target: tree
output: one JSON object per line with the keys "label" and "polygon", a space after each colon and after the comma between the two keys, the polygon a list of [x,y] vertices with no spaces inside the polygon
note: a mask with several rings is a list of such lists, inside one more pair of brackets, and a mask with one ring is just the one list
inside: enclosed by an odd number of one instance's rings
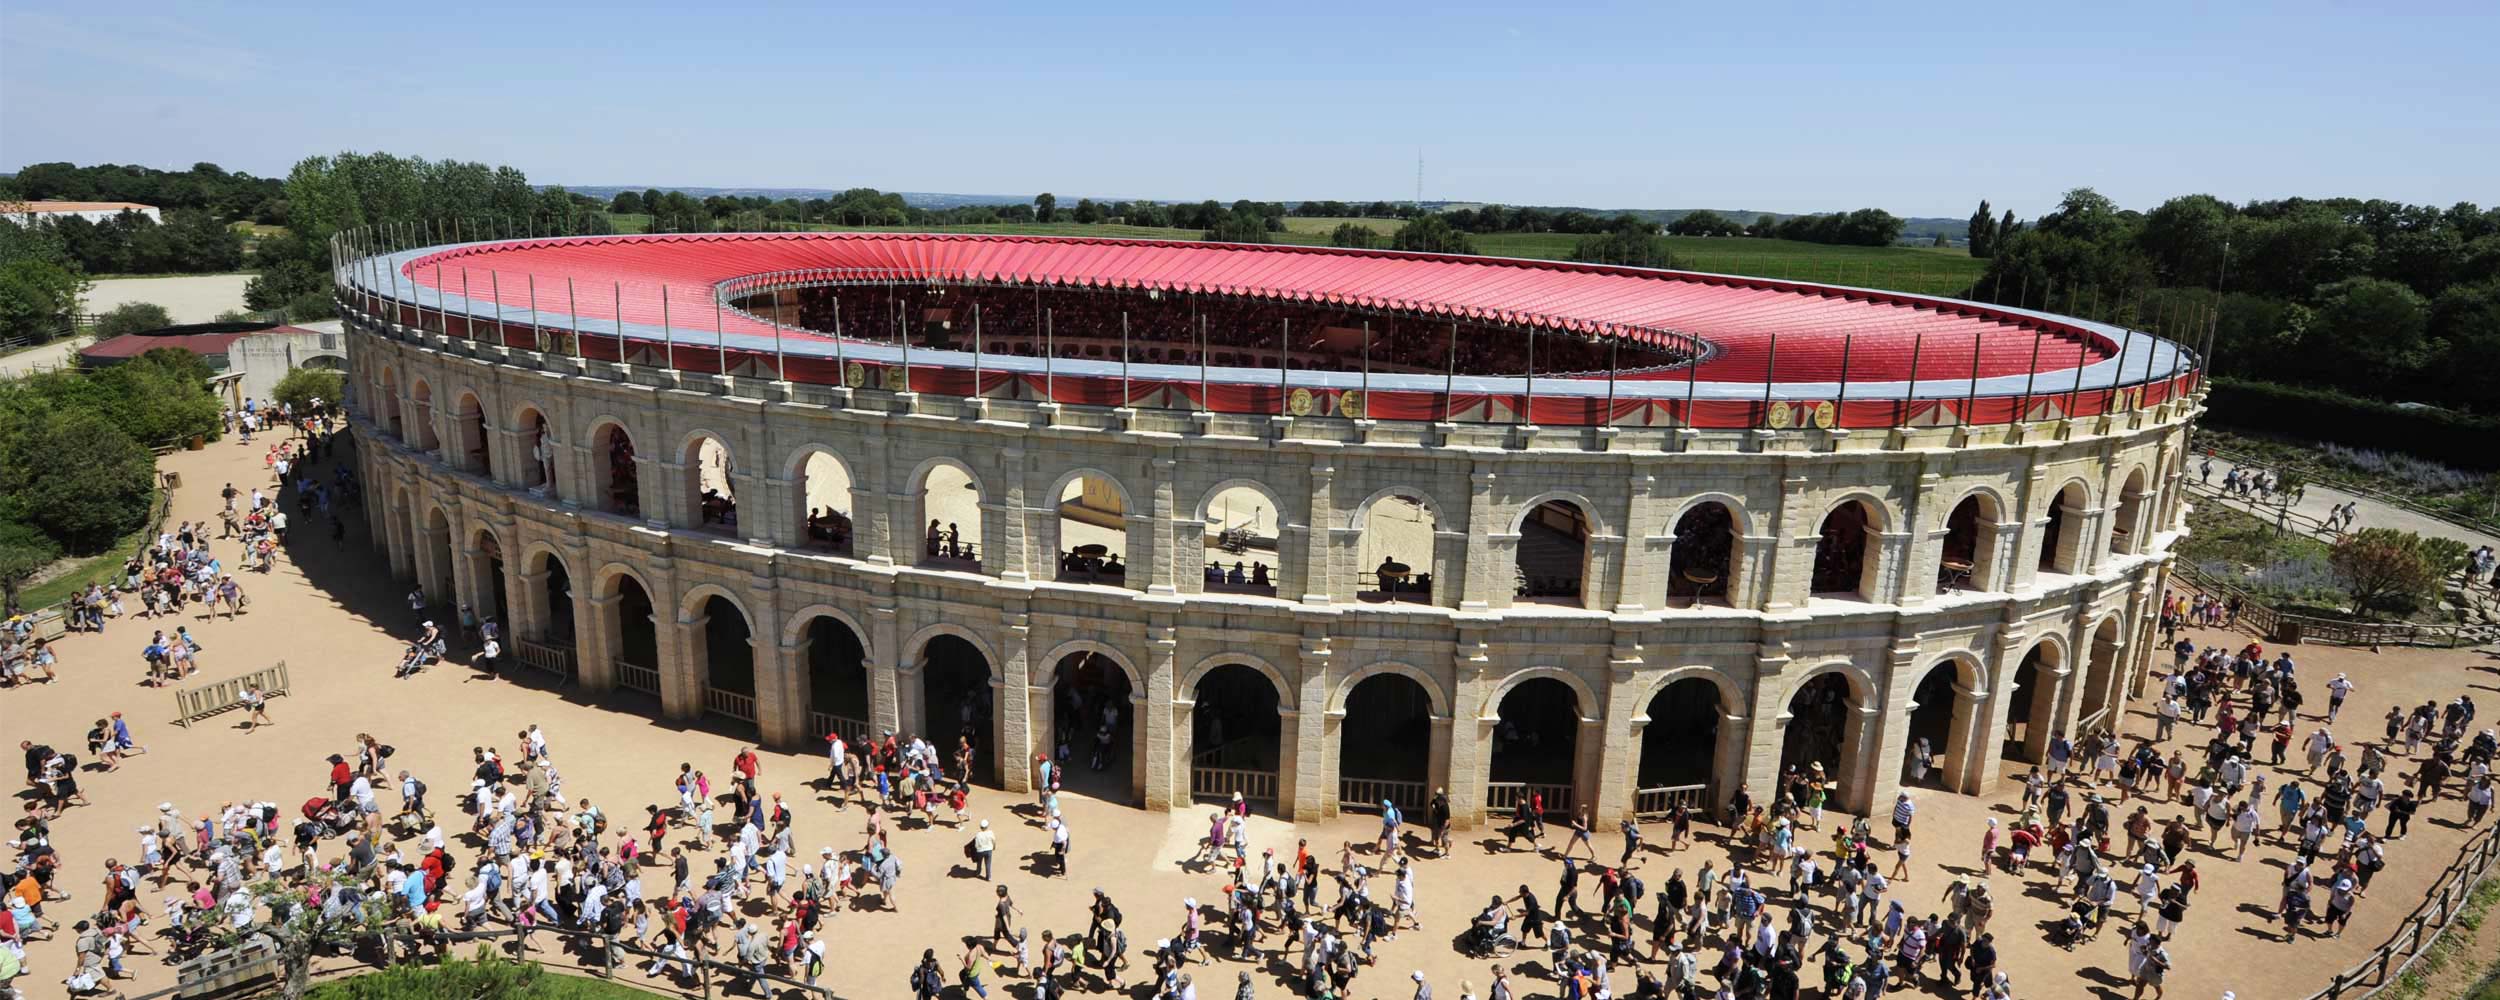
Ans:
{"label": "tree", "polygon": [[38,342],[66,333],[87,283],[52,226],[24,227],[0,219],[0,337]]}
{"label": "tree", "polygon": [[2343,537],[2329,552],[2329,566],[2351,599],[2353,614],[2365,614],[2374,608],[2434,595],[2444,576],[2461,561],[2466,549],[2462,544],[2443,538],[2430,538],[2391,528],[2366,528]]}
{"label": "tree", "polygon": [[1091,198],[1081,198],[1072,212],[1072,220],[1077,223],[1090,225],[1102,221],[1103,215],[1102,209]]}
{"label": "tree", "polygon": [[627,190],[618,192],[611,200],[608,211],[617,214],[641,214],[644,210],[644,203],[639,192]]}
{"label": "tree", "polygon": [[[1743,234],[1745,227],[1714,211],[1704,209],[1687,213],[1667,225],[1667,230],[1670,234],[1682,236],[1738,236]],[[1617,224],[1614,229],[1619,230],[1621,225]]]}
{"label": "tree", "polygon": [[335,404],[342,398],[344,380],[342,372],[325,369],[293,368],[271,389],[271,397],[295,411],[301,412],[310,408],[314,399],[322,400],[326,404]]}
{"label": "tree", "polygon": [[1381,233],[1372,227],[1355,222],[1345,222],[1339,224],[1331,231],[1329,245],[1334,247],[1364,249],[1375,249],[1380,247],[1384,241]]}
{"label": "tree", "polygon": [[1579,262],[1651,268],[1672,268],[1679,265],[1662,240],[1650,233],[1645,226],[1619,226],[1609,233],[1583,237],[1575,243],[1571,259]]}
{"label": "tree", "polygon": [[1055,195],[1046,192],[1037,196],[1033,202],[1035,220],[1042,223],[1049,223],[1055,221],[1056,207],[1057,202]]}
{"label": "tree", "polygon": [[119,536],[143,523],[149,507],[154,476],[151,453],[100,413],[78,409],[37,413],[9,428],[5,468],[0,468],[0,489],[19,519],[38,528],[63,549],[78,555],[105,551]]}
{"label": "tree", "polygon": [[172,318],[164,307],[152,303],[132,302],[118,306],[100,316],[95,327],[96,337],[103,339],[128,334],[157,330],[174,325]]}
{"label": "tree", "polygon": [[1217,216],[1202,234],[1202,240],[1213,242],[1262,244],[1271,243],[1272,239],[1264,218],[1258,215],[1219,210]]}
{"label": "tree", "polygon": [[1476,254],[1477,250],[1469,237],[1452,226],[1448,221],[1438,214],[1428,214],[1419,217],[1400,227],[1392,236],[1390,244],[1394,250],[1451,254]]}
{"label": "tree", "polygon": [[1966,235],[1969,257],[1980,259],[1989,258],[1992,249],[1995,221],[1989,202],[1983,198],[1967,223]]}
{"label": "tree", "polygon": [[0,521],[0,597],[5,599],[5,607],[17,607],[20,587],[36,573],[46,568],[59,558],[60,548],[39,529],[32,525],[14,521]]}

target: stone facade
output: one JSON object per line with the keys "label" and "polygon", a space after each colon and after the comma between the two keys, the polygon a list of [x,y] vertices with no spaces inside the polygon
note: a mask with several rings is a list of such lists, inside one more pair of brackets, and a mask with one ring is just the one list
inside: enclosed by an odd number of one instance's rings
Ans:
{"label": "stone facade", "polygon": [[[808,623],[830,615],[864,646],[871,729],[918,729],[925,648],[941,634],[967,639],[989,665],[1000,784],[1021,792],[1049,727],[1055,665],[1072,652],[1096,652],[1128,673],[1137,713],[1132,800],[1154,810],[1188,803],[1196,683],[1211,668],[1244,663],[1273,681],[1281,711],[1278,811],[1299,819],[1339,809],[1347,696],[1363,678],[1390,672],[1418,681],[1430,703],[1429,784],[1447,788],[1462,825],[1485,821],[1493,733],[1504,694],[1539,677],[1568,685],[1580,714],[1571,791],[1604,824],[1632,810],[1650,699],[1673,681],[1698,677],[1719,690],[1721,718],[1708,795],[1774,784],[1795,693],[1826,673],[1845,677],[1850,694],[1839,759],[1839,807],[1881,808],[1901,784],[1914,691],[1934,669],[1954,670],[1951,734],[1936,753],[1945,788],[1977,794],[1999,775],[2017,665],[2039,648],[2025,749],[2035,756],[2049,729],[2079,731],[2120,710],[2148,661],[2170,545],[2185,525],[2178,484],[2194,399],[2087,420],[1865,432],[1533,427],[1242,416],[943,397],[667,372],[487,345],[350,316],[351,401],[374,536],[386,540],[390,569],[448,600],[486,603],[487,537],[500,552],[514,635],[545,639],[549,559],[572,581],[579,684],[598,692],[619,682],[616,580],[630,574],[652,598],[661,713],[686,720],[706,712],[701,608],[715,594],[740,609],[755,636],[753,716],[761,742],[802,750],[822,745],[805,708]],[[1279,511],[1276,597],[1206,593],[1198,573],[1211,496],[1232,485],[1254,485]],[[1078,471],[1112,480],[1127,499],[1125,586],[1053,582],[1060,488]],[[1419,497],[1433,516],[1430,601],[1373,604],[1356,550],[1372,506],[1388,495]],[[1577,607],[1515,598],[1512,568],[1526,513],[1559,498],[1585,516],[1587,564]],[[1704,502],[1726,504],[1736,523],[1725,601],[1667,600],[1675,525]],[[920,484],[941,463],[967,471],[978,499],[982,563],[925,567],[918,526],[930,520]],[[1867,506],[1869,571],[1851,596],[1808,593],[1823,518],[1849,499]],[[802,546],[807,457],[836,456],[851,479],[852,555]],[[696,528],[695,443],[708,436],[729,451],[742,523],[734,534]],[[614,425],[636,445],[640,516],[605,513],[602,438]],[[1969,588],[1937,592],[1949,516],[1970,495],[1983,497]],[[549,456],[541,466],[525,431],[544,419]]]}

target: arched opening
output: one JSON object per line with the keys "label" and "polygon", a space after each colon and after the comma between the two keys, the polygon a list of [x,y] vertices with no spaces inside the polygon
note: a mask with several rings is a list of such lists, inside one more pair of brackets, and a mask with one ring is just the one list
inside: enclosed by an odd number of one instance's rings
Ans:
{"label": "arched opening", "polygon": [[480,594],[480,606],[473,609],[482,621],[509,622],[509,596],[505,578],[505,560],[499,539],[491,530],[479,529],[472,541],[477,554],[472,567],[473,577],[485,583]]}
{"label": "arched opening", "polygon": [[447,517],[440,506],[430,506],[427,512],[422,540],[428,557],[423,565],[426,574],[423,587],[432,602],[439,605],[455,601],[457,592],[454,580],[454,538]]}
{"label": "arched opening", "polygon": [[1133,752],[1132,741],[1136,729],[1132,701],[1134,689],[1124,668],[1107,656],[1093,652],[1078,652],[1067,655],[1056,666],[1053,692],[1051,753],[1066,770],[1062,788],[1110,801],[1128,803],[1132,787],[1142,787],[1142,758]]}
{"label": "arched opening", "polygon": [[922,478],[920,514],[925,526],[922,532],[922,565],[979,570],[981,561],[983,495],[967,469],[949,461],[932,465]]}
{"label": "arched opening", "polygon": [[811,735],[821,736],[839,733],[850,743],[861,744],[869,738],[869,695],[863,643],[847,624],[830,615],[820,615],[809,621],[805,632],[807,692]]}
{"label": "arched opening", "polygon": [[734,535],[738,532],[739,514],[733,478],[735,472],[733,458],[727,448],[716,439],[707,435],[700,435],[688,444],[684,455],[688,509],[695,514],[695,527],[699,530]]}
{"label": "arched opening", "polygon": [[659,675],[658,628],[650,595],[635,577],[621,573],[614,578],[615,624],[616,675],[619,686],[655,697],[660,695]]}
{"label": "arched opening", "polygon": [[405,441],[402,406],[394,370],[385,366],[381,371],[379,385],[374,404],[376,414],[385,421],[390,436],[396,440]]}
{"label": "arched opening", "polygon": [[527,408],[519,416],[522,457],[521,484],[530,491],[552,497],[556,496],[554,465],[554,447],[548,422],[544,415],[534,408]]}
{"label": "arched opening", "polygon": [[1218,665],[1200,676],[1192,691],[1191,786],[1193,799],[1227,802],[1236,792],[1255,805],[1277,808],[1280,796],[1281,724],[1279,692],[1269,677],[1254,666],[1238,663]]}
{"label": "arched opening", "polygon": [[413,443],[418,449],[431,452],[439,449],[440,445],[435,428],[435,416],[430,385],[420,378],[413,383],[411,399],[416,411],[414,415],[417,423],[415,439]]}
{"label": "arched opening", "polygon": [[631,518],[640,518],[639,468],[635,444],[621,424],[607,424],[593,434],[593,487],[601,502],[601,510]]}
{"label": "arched opening", "polygon": [[1901,780],[1905,786],[1960,791],[1954,786],[1956,769],[1949,765],[1965,750],[1955,727],[1969,716],[1960,684],[1962,670],[1958,661],[1948,660],[1933,665],[1913,689],[1903,756]]}
{"label": "arched opening", "polygon": [[1433,713],[1429,694],[1416,680],[1401,674],[1384,672],[1364,678],[1347,694],[1340,732],[1340,808],[1360,810],[1377,809],[1381,800],[1394,801],[1403,812],[1418,813],[1427,805]]}
{"label": "arched opening", "polygon": [[1702,603],[1728,604],[1732,571],[1741,542],[1731,510],[1720,502],[1705,502],[1682,514],[1674,527],[1667,597],[1671,606],[1689,606]]}
{"label": "arched opening", "polygon": [[2104,620],[2093,634],[2090,660],[2085,675],[2076,727],[2079,734],[2087,734],[2103,728],[2114,729],[2116,720],[2111,709],[2117,671],[2123,650],[2122,630],[2119,617],[2113,616]]}
{"label": "arched opening", "polygon": [[540,613],[534,617],[542,624],[539,639],[547,644],[570,648],[576,643],[576,622],[572,586],[566,564],[551,553],[543,553],[541,557],[543,576],[538,597],[543,602]]}
{"label": "arched opening", "polygon": [[1937,578],[1937,592],[1988,589],[1994,578],[1994,566],[1996,511],[1994,501],[1984,494],[1972,494],[1958,503],[1947,518]]}
{"label": "arched opening", "polygon": [[1577,504],[1562,500],[1550,500],[1536,506],[1519,523],[1514,570],[1515,598],[1523,602],[1556,604],[1577,607],[1583,604],[1583,585],[1588,554],[1589,519]]}
{"label": "arched opening", "polygon": [[2044,642],[2033,645],[2019,662],[2007,694],[2006,728],[2000,755],[2005,759],[2036,764],[2045,761],[2047,747],[2055,726],[2058,651],[2054,645]]}
{"label": "arched opening", "polygon": [[[1852,688],[1846,676],[1834,670],[1813,678],[1792,695],[1783,720],[1781,771],[1783,788],[1793,774],[1806,780],[1822,780],[1837,793],[1848,791],[1861,724]],[[1848,802],[1846,795],[1834,794],[1834,805]]]}
{"label": "arched opening", "polygon": [[845,555],[852,554],[852,480],[843,463],[829,452],[817,450],[809,453],[799,470],[799,487],[796,491],[797,519],[802,528],[802,543],[805,547]]}
{"label": "arched opening", "polygon": [[2083,484],[2071,482],[2054,496],[2047,510],[2038,562],[2039,572],[2072,573],[2079,571],[2082,549],[2079,536],[2086,499]]}
{"label": "arched opening", "polygon": [[1056,579],[1062,582],[1106,584],[1116,586],[1125,585],[1126,498],[1116,483],[1099,475],[1083,474],[1068,479],[1055,499],[1058,516],[1058,545]]}
{"label": "arched opening", "polygon": [[702,661],[694,665],[703,693],[704,713],[750,724],[756,723],[754,654],[750,625],[735,603],[720,595],[709,596],[700,607],[700,620],[694,624],[701,630],[696,646]]}
{"label": "arched opening", "polygon": [[1276,569],[1280,532],[1279,513],[1267,495],[1250,486],[1232,486],[1210,495],[1202,513],[1205,523],[1203,554],[1203,588],[1206,592],[1239,593],[1273,596],[1277,593]]}
{"label": "arched opening", "polygon": [[994,707],[990,664],[976,646],[959,636],[941,635],[929,640],[922,653],[923,730],[933,744],[938,745],[951,776],[964,777],[955,767],[957,748],[966,740],[975,752],[970,777],[976,783],[995,785],[998,763],[990,737]]}
{"label": "arched opening", "polygon": [[2146,472],[2140,467],[2133,470],[2125,481],[2114,515],[2108,550],[2114,554],[2130,554],[2140,551],[2144,531],[2141,517],[2146,483]]}
{"label": "arched opening", "polygon": [[458,451],[455,457],[462,471],[493,478],[492,460],[489,450],[484,411],[475,395],[464,393],[457,402],[454,422]]}
{"label": "arched opening", "polygon": [[1572,810],[1581,710],[1572,687],[1553,677],[1535,677],[1518,684],[1505,694],[1497,708],[1498,719],[1493,728],[1486,806],[1491,811],[1508,815],[1520,801],[1541,795],[1545,811],[1566,816]]}
{"label": "arched opening", "polygon": [[1645,707],[1635,797],[1635,814],[1655,816],[1665,813],[1675,804],[1689,804],[1707,816],[1718,799],[1715,785],[1721,729],[1727,717],[1726,707],[1718,685],[1706,678],[1686,677],[1663,686]]}
{"label": "arched opening", "polygon": [[1862,501],[1849,500],[1832,509],[1822,522],[1813,565],[1811,592],[1818,596],[1853,596],[1872,599],[1877,589],[1875,575],[1877,538],[1868,509]]}
{"label": "arched opening", "polygon": [[1356,515],[1359,531],[1358,564],[1366,575],[1357,597],[1365,601],[1403,601],[1432,603],[1435,537],[1439,528],[1434,510],[1419,495],[1393,494],[1377,498]]}

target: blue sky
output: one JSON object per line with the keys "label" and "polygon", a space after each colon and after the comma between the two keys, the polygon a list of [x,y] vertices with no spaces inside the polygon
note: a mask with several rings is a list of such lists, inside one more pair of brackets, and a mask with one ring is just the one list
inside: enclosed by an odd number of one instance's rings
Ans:
{"label": "blue sky", "polygon": [[542,183],[816,187],[1194,199],[1408,198],[1422,153],[1424,198],[1611,207],[1709,207],[1809,211],[1876,205],[1904,215],[1965,215],[1980,197],[2032,216],[2071,186],[2092,185],[2132,208],[2191,191],[2233,198],[2352,194],[2433,203],[2500,201],[2500,4],[2440,0],[2387,6],[2310,4],[1630,5],[1441,4],[1075,5],[604,4],[116,3],[10,0],[0,7],[0,170],[52,159],[183,167],[198,160],[274,175],[303,155],[357,148],[514,164]]}

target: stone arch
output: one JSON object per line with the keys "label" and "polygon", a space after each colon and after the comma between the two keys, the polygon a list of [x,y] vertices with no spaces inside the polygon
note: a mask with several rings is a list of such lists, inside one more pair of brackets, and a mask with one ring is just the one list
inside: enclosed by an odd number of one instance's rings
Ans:
{"label": "stone arch", "polygon": [[[1137,508],[1134,494],[1120,477],[1097,466],[1075,466],[1062,472],[1041,496],[1048,509],[1048,520],[1042,525],[1048,545],[1042,549],[1052,561],[1052,578],[1063,581],[1125,585],[1125,560],[1129,558],[1128,529]],[[1104,509],[1105,504],[1087,501],[1092,483],[1107,486],[1112,494],[1105,503],[1117,505],[1117,512]],[[1073,552],[1082,544],[1102,545],[1102,551]],[[1097,522],[1115,517],[1118,527]],[[1089,536],[1101,539],[1088,544],[1077,540]],[[1076,496],[1067,496],[1073,487]]]}
{"label": "stone arch", "polygon": [[1824,506],[1822,516],[1815,521],[1816,543],[1813,562],[1809,568],[1809,594],[1853,594],[1865,600],[1880,600],[1884,558],[1882,535],[1896,519],[1880,498],[1860,489],[1846,493]]}
{"label": "stone arch", "polygon": [[993,680],[998,680],[998,657],[994,648],[971,629],[952,622],[939,622],[922,627],[902,644],[908,658],[901,662],[917,664],[923,657],[929,642],[942,635],[950,635],[965,641],[973,647],[990,666]]}
{"label": "stone arch", "polygon": [[417,376],[411,380],[409,401],[418,409],[417,438],[411,443],[421,451],[435,451],[439,449],[440,444],[436,430],[432,385],[424,376]]}
{"label": "stone arch", "polygon": [[[1410,592],[1426,604],[1433,600],[1433,592],[1442,588],[1441,574],[1458,571],[1456,562],[1449,566],[1436,565],[1437,534],[1447,528],[1448,518],[1440,505],[1426,492],[1397,486],[1377,490],[1357,504],[1347,523],[1356,535],[1354,572],[1358,577],[1357,597],[1364,600],[1394,600]],[[1371,522],[1372,513],[1382,501],[1412,499],[1430,523],[1422,538],[1393,539],[1388,535],[1405,533],[1374,531]],[[1402,578],[1377,572],[1377,566],[1390,561],[1406,563],[1408,575]],[[1367,578],[1373,581],[1372,587],[1359,586],[1359,581]]]}
{"label": "stone arch", "polygon": [[1939,593],[1955,589],[1986,590],[1997,589],[1997,527],[2003,523],[2004,512],[2008,509],[2001,494],[1991,487],[1977,486],[1966,491],[1945,509],[1936,530],[1939,544],[1937,586]]}
{"label": "stone arch", "polygon": [[593,593],[601,597],[614,597],[617,592],[617,580],[630,578],[648,594],[656,596],[648,580],[641,571],[624,562],[610,562],[600,566],[593,574]]}
{"label": "stone arch", "polygon": [[[1577,493],[1556,490],[1539,495],[1521,507],[1510,528],[1516,596],[1526,602],[1584,606],[1595,553],[1591,540],[1606,533],[1605,526],[1593,503]],[[1562,518],[1566,524],[1553,523]]]}
{"label": "stone arch", "polygon": [[[443,504],[438,501],[424,504],[419,522],[424,530],[418,533],[421,543],[431,546],[419,564],[427,571],[423,584],[430,598],[439,603],[455,603],[458,598],[457,578],[454,573],[454,560],[459,557],[458,547],[461,541],[456,532],[457,520]],[[429,544],[422,541],[429,537],[433,540]]]}
{"label": "stone arch", "polygon": [[876,652],[872,643],[873,633],[867,629],[865,624],[850,612],[831,604],[818,603],[806,606],[788,615],[781,629],[780,641],[787,646],[803,642],[811,622],[818,617],[830,618],[843,624],[857,637],[867,658],[874,662]]}
{"label": "stone arch", "polygon": [[1279,522],[1283,521],[1284,504],[1276,492],[1258,480],[1242,477],[1237,477],[1220,481],[1205,491],[1193,507],[1195,519],[1207,522],[1215,513],[1213,506],[1220,494],[1236,489],[1249,489],[1261,495],[1278,514]]}
{"label": "stone arch", "polygon": [[1546,503],[1559,501],[1576,507],[1587,520],[1590,536],[1610,534],[1596,504],[1583,495],[1576,492],[1565,490],[1550,490],[1529,499],[1519,507],[1519,512],[1514,518],[1510,530],[1514,534],[1520,531],[1529,515]]}
{"label": "stone arch", "polygon": [[[511,623],[512,596],[506,588],[506,564],[512,556],[499,533],[490,524],[476,523],[468,533],[463,550],[455,555],[468,565],[472,594],[471,601],[480,619],[491,619],[504,624]],[[467,549],[476,549],[476,555],[470,555]]]}
{"label": "stone arch", "polygon": [[[1795,681],[1783,688],[1774,719],[1768,720],[1781,751],[1772,773],[1779,777],[1791,766],[1810,774],[1809,764],[1820,764],[1827,756],[1831,765],[1824,775],[1834,802],[1846,810],[1868,807],[1867,768],[1869,721],[1882,701],[1872,680],[1856,663],[1833,659],[1801,672]],[[1799,699],[1810,692],[1830,690],[1834,680],[1838,685],[1839,701],[1826,713],[1817,705],[1808,705],[1814,714],[1799,715]],[[1765,790],[1766,796],[1777,795],[1777,789]]]}
{"label": "stone arch", "polygon": [[2149,519],[2144,516],[2156,487],[2150,481],[2150,473],[2145,465],[2138,463],[2131,467],[2123,480],[2116,503],[2112,506],[2109,551],[2115,554],[2134,554],[2143,551]]}
{"label": "stone arch", "polygon": [[[520,471],[512,480],[525,489],[546,491],[560,497],[563,492],[557,487],[556,450],[560,442],[555,421],[547,415],[551,411],[533,400],[521,402],[507,410],[507,415],[518,438],[518,452],[514,457]],[[537,454],[542,445],[547,450],[547,458],[542,461]]]}
{"label": "stone arch", "polygon": [[715,596],[722,597],[752,624],[756,621],[753,613],[738,595],[727,587],[716,583],[705,582],[693,585],[683,592],[676,603],[676,610],[681,617],[692,617],[698,614],[701,606],[709,598]]}
{"label": "stone arch", "polygon": [[1523,683],[1539,678],[1552,678],[1560,681],[1574,693],[1582,721],[1588,721],[1600,718],[1605,707],[1603,702],[1585,680],[1566,668],[1547,665],[1537,665],[1519,669],[1507,674],[1489,693],[1478,716],[1479,720],[1495,718],[1505,696]]}
{"label": "stone arch", "polygon": [[[790,514],[795,544],[849,555],[854,528],[853,501],[860,484],[851,464],[834,446],[813,440],[794,449],[781,470],[790,494]],[[811,472],[820,457],[829,462],[839,483],[819,484]],[[825,513],[818,515],[818,486],[828,486],[821,507]]]}
{"label": "stone arch", "polygon": [[[942,561],[979,568],[982,549],[988,542],[984,529],[985,512],[981,508],[992,501],[980,476],[968,463],[950,457],[938,456],[922,460],[904,481],[914,499],[914,516],[904,543],[915,555],[911,563]],[[975,515],[967,532],[958,521],[953,547],[943,538],[932,541],[929,534],[932,523],[945,520],[935,513],[933,478],[940,469],[948,469],[965,480],[974,496]],[[941,531],[945,524],[936,524]],[[962,555],[968,550],[971,557]]]}
{"label": "stone arch", "polygon": [[461,387],[454,392],[455,467],[463,471],[495,478],[491,436],[495,428],[488,423],[488,412],[480,396],[471,388]]}
{"label": "stone arch", "polygon": [[543,540],[526,542],[520,554],[521,575],[524,583],[520,604],[527,609],[526,622],[531,623],[535,632],[527,638],[562,646],[571,646],[576,643],[580,626],[576,613],[574,590],[581,585],[573,573],[572,566],[554,545]]}
{"label": "stone arch", "polygon": [[[741,497],[737,494],[738,481],[744,473],[739,462],[739,453],[732,445],[733,438],[699,426],[683,435],[674,453],[681,468],[682,482],[677,486],[692,528],[733,532],[743,525]],[[720,471],[716,482],[703,461],[708,446],[720,454]],[[706,490],[716,490],[715,499],[707,503]]]}
{"label": "stone arch", "polygon": [[[1643,679],[1630,693],[1629,745],[1634,811],[1647,816],[1664,812],[1678,801],[1690,802],[1707,815],[1715,815],[1723,802],[1743,780],[1750,715],[1748,686],[1721,668],[1706,663],[1675,667]],[[1665,721],[1652,714],[1671,693],[1686,684],[1698,684],[1710,691],[1715,703],[1703,712],[1695,705],[1668,703]],[[1697,796],[1687,787],[1697,779],[1702,786]],[[1644,787],[1658,786],[1645,796]]]}
{"label": "stone arch", "polygon": [[2045,508],[2041,517],[2043,528],[2036,569],[2043,572],[2077,573],[2082,571],[2086,558],[2082,537],[2085,515],[2094,502],[2091,484],[2081,477],[2070,477],[2047,495]]}
{"label": "stone arch", "polygon": [[2076,727],[2079,732],[2089,732],[2099,728],[2115,729],[2119,696],[2116,688],[2129,641],[2123,613],[2111,612],[2094,619],[2085,631],[2090,643],[2076,709]]}
{"label": "stone arch", "polygon": [[1029,682],[1033,687],[1047,688],[1057,684],[1059,665],[1070,656],[1081,653],[1098,655],[1114,663],[1126,674],[1133,692],[1141,694],[1146,690],[1142,674],[1131,660],[1115,646],[1093,638],[1078,638],[1066,641],[1055,647],[1041,659],[1041,673]]}
{"label": "stone arch", "polygon": [[[2002,714],[2006,720],[2000,757],[2037,764],[2045,762],[2045,751],[2053,731],[2057,728],[2058,703],[2063,701],[2069,678],[2066,640],[2059,634],[2046,634],[2026,648],[2021,657],[2004,666],[2005,676],[1999,683],[2008,708]],[[2024,726],[2019,739],[2013,731],[2016,724]]]}
{"label": "stone arch", "polygon": [[640,480],[641,445],[636,443],[631,424],[620,418],[602,415],[589,422],[586,441],[590,490],[596,509],[628,517],[641,517]]}
{"label": "stone arch", "polygon": [[1683,680],[1698,679],[1707,681],[1717,688],[1724,705],[1732,709],[1750,704],[1751,687],[1722,668],[1707,664],[1689,664],[1669,669],[1644,681],[1634,693],[1634,700],[1630,703],[1635,709],[1634,721],[1643,721],[1646,708],[1656,696],[1672,685]]}
{"label": "stone arch", "polygon": [[1184,673],[1175,688],[1185,694],[1194,691],[1199,681],[1217,668],[1230,665],[1246,666],[1267,677],[1276,689],[1280,711],[1296,711],[1296,689],[1281,671],[1263,657],[1244,652],[1225,652],[1206,656]]}
{"label": "stone arch", "polygon": [[1826,675],[1839,674],[1847,681],[1851,700],[1862,705],[1871,705],[1878,701],[1874,681],[1863,669],[1852,662],[1844,659],[1823,662],[1800,674],[1797,679],[1781,690],[1781,699],[1777,703],[1782,714],[1786,713],[1788,704],[1808,685]]}
{"label": "stone arch", "polygon": [[1385,660],[1375,662],[1349,672],[1339,679],[1329,697],[1328,712],[1342,715],[1346,708],[1347,696],[1363,681],[1379,674],[1398,674],[1416,682],[1425,693],[1434,715],[1446,718],[1450,716],[1450,698],[1430,673],[1401,661]]}
{"label": "stone arch", "polygon": [[[1680,599],[1696,605],[1715,598],[1732,606],[1749,603],[1745,552],[1749,518],[1741,499],[1730,494],[1713,492],[1687,498],[1668,521],[1670,546],[1666,595],[1671,606]],[[1707,537],[1716,517],[1711,508],[1723,513],[1727,521],[1725,539]]]}
{"label": "stone arch", "polygon": [[[1977,791],[1971,751],[1986,722],[1980,708],[1988,696],[1983,665],[1977,654],[1967,650],[1953,650],[1929,660],[1917,670],[1908,701],[1892,710],[1906,723],[1901,774],[1905,785],[1929,784],[1962,794]],[[1929,752],[1928,772],[1921,774],[1917,768],[1918,748],[1924,740]],[[1944,679],[1943,691],[1935,691],[1934,680]]]}

